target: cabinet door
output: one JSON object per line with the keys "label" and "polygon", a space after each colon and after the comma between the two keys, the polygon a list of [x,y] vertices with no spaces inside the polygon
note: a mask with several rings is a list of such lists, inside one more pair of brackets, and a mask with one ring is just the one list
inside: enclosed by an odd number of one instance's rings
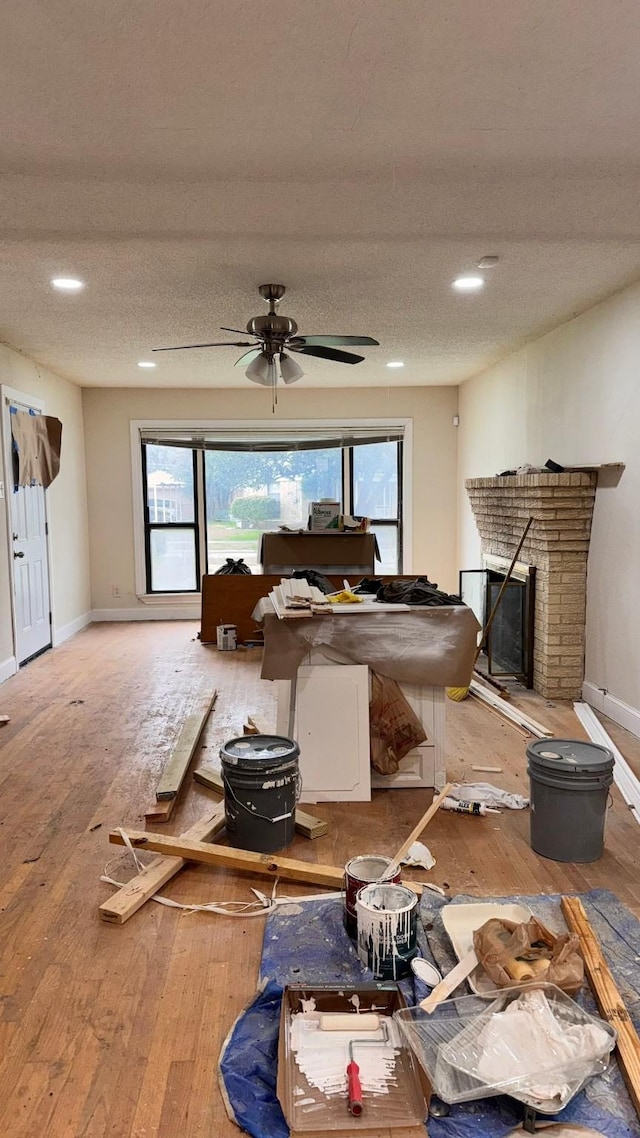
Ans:
{"label": "cabinet door", "polygon": [[[321,665],[317,666],[301,666],[298,670],[294,736],[300,747],[300,769],[302,780],[302,802],[332,801],[370,801],[371,785],[369,751],[369,702],[368,671],[367,666]],[[282,684],[279,695],[279,730],[284,722],[284,709],[290,685]]]}

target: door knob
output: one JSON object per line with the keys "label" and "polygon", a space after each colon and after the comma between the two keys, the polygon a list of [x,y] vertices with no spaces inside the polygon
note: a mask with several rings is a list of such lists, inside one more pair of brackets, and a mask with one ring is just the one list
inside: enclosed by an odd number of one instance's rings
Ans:
{"label": "door knob", "polygon": [[24,552],[14,552],[13,554],[14,558],[22,558],[25,556]]}
{"label": "door knob", "polygon": [[19,534],[13,532],[12,537],[14,541],[19,540]]}

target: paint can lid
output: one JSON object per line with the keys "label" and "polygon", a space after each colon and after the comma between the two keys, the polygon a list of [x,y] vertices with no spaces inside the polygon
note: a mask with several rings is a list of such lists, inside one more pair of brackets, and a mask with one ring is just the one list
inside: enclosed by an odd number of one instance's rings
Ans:
{"label": "paint can lid", "polygon": [[526,749],[528,759],[537,767],[547,771],[560,770],[566,773],[581,773],[594,774],[612,770],[614,763],[614,757],[611,751],[604,746],[580,740],[545,738],[530,743]]}
{"label": "paint can lid", "polygon": [[229,740],[220,750],[220,757],[223,764],[246,770],[269,770],[276,766],[297,759],[300,750],[296,742],[285,737],[274,735],[246,735]]}

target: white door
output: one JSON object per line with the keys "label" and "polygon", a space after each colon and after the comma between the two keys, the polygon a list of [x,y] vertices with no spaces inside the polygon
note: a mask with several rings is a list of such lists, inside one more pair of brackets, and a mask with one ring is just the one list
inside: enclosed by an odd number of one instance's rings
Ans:
{"label": "white door", "polygon": [[12,527],[10,549],[12,555],[15,610],[15,648],[18,664],[24,663],[33,656],[51,645],[51,625],[45,496],[45,491],[42,486],[19,487],[16,492],[10,482],[6,489],[11,503],[10,515]]}

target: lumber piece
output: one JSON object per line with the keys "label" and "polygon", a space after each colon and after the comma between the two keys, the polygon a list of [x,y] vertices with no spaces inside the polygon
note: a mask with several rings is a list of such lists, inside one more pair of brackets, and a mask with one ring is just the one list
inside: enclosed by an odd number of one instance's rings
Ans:
{"label": "lumber piece", "polygon": [[[99,916],[105,921],[117,924],[123,924],[185,866],[186,860],[180,857],[158,857],[109,898],[99,906]],[[205,842],[215,839],[224,828],[224,804],[217,804],[214,809],[185,832],[184,838]]]}
{"label": "lumber piece", "polygon": [[[315,816],[297,808],[295,812],[295,827],[297,832],[310,839],[315,839],[325,835],[328,831],[328,824]],[[220,793],[224,793],[224,787],[222,779],[218,772],[204,768],[198,768],[193,773],[194,780],[207,788]]]}
{"label": "lumber piece", "polygon": [[619,1064],[635,1109],[640,1119],[640,1039],[608,966],[597,937],[591,926],[580,898],[563,896],[561,900],[562,911],[569,929],[578,936],[587,976],[601,1014],[617,1030],[617,1049]]}
{"label": "lumber piece", "polygon": [[173,798],[177,796],[207,720],[217,698],[217,691],[211,695],[201,709],[187,716],[181,728],[176,742],[156,788],[156,799],[160,801]]}
{"label": "lumber piece", "polygon": [[145,821],[153,823],[155,822],[162,823],[169,821],[172,815],[178,798],[174,797],[167,800],[152,803],[150,807],[145,812]]}
{"label": "lumber piece", "polygon": [[539,738],[551,737],[553,732],[513,705],[507,703],[477,681],[472,679],[470,683],[470,692],[479,699],[496,710],[502,715]]}
{"label": "lumber piece", "polygon": [[382,879],[393,876],[397,871],[404,856],[415,840],[419,837],[439,808],[451,789],[452,784],[447,783],[444,788],[439,794],[435,796],[430,806],[399,849],[390,864],[385,871]]}
{"label": "lumber piece", "polygon": [[635,774],[609,735],[591,707],[583,702],[575,702],[573,706],[576,714],[586,731],[592,742],[606,747],[614,756],[615,761],[613,774],[615,783],[628,806],[634,813],[636,819],[640,824],[640,781]]}
{"label": "lumber piece", "polygon": [[4,714],[0,714],[0,726],[3,726],[10,722],[10,718],[8,715]]}
{"label": "lumber piece", "polygon": [[261,717],[255,715],[247,716],[246,722],[243,725],[243,735],[274,735],[276,733],[272,726],[264,722]]}
{"label": "lumber piece", "polygon": [[433,1012],[437,1006],[451,995],[456,989],[471,973],[478,964],[478,960],[475,949],[471,949],[446,976],[418,1006],[429,1014]]}
{"label": "lumber piece", "polygon": [[[321,885],[333,889],[343,889],[344,868],[283,858],[276,854],[264,854],[160,834],[126,830],[127,835],[134,847],[224,868],[309,884]],[[110,831],[109,843],[123,845],[124,841],[120,831]],[[419,895],[422,891],[422,884],[415,882],[404,883]]]}

